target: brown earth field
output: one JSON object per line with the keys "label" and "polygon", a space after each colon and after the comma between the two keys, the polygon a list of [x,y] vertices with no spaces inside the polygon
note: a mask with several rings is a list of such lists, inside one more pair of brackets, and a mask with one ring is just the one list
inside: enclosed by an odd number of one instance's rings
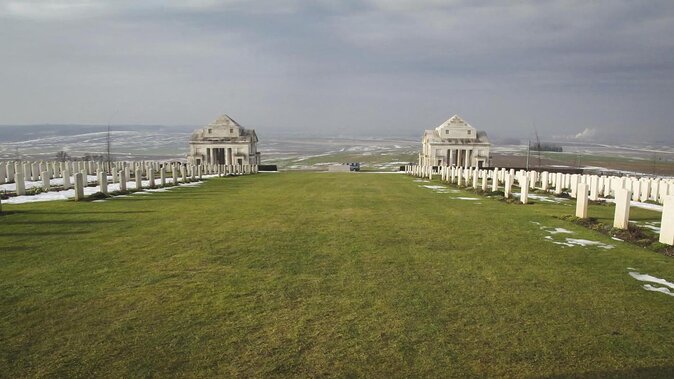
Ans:
{"label": "brown earth field", "polygon": [[[655,175],[674,176],[674,162],[668,161],[660,161],[629,159],[613,157],[606,157],[585,155],[581,155],[580,158],[581,163],[580,167],[601,167],[613,170],[618,170],[634,172]],[[492,153],[492,165],[495,167],[526,167],[526,155],[514,154]],[[540,156],[540,164],[541,168],[558,165],[565,165],[571,167],[578,167],[577,160],[577,156],[572,154],[559,154],[554,157]],[[533,155],[530,159],[530,168],[536,168],[539,166],[539,158]]]}

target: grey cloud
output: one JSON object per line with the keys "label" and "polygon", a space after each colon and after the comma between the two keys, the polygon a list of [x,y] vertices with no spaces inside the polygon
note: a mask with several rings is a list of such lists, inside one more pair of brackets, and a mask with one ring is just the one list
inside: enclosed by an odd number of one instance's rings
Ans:
{"label": "grey cloud", "polygon": [[121,123],[202,124],[223,111],[261,130],[310,131],[315,134],[359,133],[416,135],[458,112],[476,127],[501,135],[527,135],[535,124],[541,133],[574,135],[588,129],[597,129],[597,135],[616,134],[673,140],[671,121],[674,111],[668,103],[674,93],[674,16],[674,4],[668,1],[636,2],[626,1],[584,2],[560,1],[526,2],[404,0],[330,1],[0,1],[0,78],[4,85],[0,93],[1,123],[64,122],[105,122],[114,107]]}

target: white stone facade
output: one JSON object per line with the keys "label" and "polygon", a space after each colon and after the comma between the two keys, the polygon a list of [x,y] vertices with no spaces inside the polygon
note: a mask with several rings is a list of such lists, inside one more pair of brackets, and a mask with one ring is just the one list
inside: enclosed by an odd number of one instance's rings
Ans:
{"label": "white stone facade", "polygon": [[257,145],[258,139],[254,129],[245,129],[227,115],[222,115],[212,123],[203,128],[195,130],[192,134],[189,144],[189,149],[188,162],[195,165],[204,164],[237,165],[241,166],[246,165],[256,165],[260,164],[260,154],[257,150]]}
{"label": "white stone facade", "polygon": [[419,165],[425,166],[490,167],[490,143],[485,132],[476,130],[457,115],[455,115],[434,129],[425,131],[422,141],[422,151],[419,156]]}

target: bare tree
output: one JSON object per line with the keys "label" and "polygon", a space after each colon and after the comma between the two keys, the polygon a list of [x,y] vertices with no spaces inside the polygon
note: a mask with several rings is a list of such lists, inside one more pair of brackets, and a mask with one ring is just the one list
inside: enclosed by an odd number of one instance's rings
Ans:
{"label": "bare tree", "polygon": [[60,162],[64,162],[71,159],[68,153],[64,151],[60,151],[56,153],[56,160]]}

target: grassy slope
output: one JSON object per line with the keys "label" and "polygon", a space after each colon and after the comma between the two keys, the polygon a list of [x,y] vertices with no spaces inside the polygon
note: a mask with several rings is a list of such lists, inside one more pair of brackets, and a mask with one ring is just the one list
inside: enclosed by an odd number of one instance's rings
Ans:
{"label": "grassy slope", "polygon": [[[670,280],[674,279],[674,260],[608,238],[552,216],[573,213],[572,205],[511,205],[491,199],[475,202],[447,199],[452,195],[433,193],[404,175],[289,173],[209,180],[204,186],[96,203],[57,202],[3,207],[8,213],[0,218],[0,376],[53,375],[57,376],[222,375],[364,375],[395,376],[538,375],[596,373],[664,375],[674,369],[674,298],[642,290],[641,283],[627,276],[627,266]],[[574,236],[616,244],[616,249],[566,248],[544,241],[545,233],[529,221],[576,231]],[[591,207],[590,213],[610,213],[610,207]]]}

